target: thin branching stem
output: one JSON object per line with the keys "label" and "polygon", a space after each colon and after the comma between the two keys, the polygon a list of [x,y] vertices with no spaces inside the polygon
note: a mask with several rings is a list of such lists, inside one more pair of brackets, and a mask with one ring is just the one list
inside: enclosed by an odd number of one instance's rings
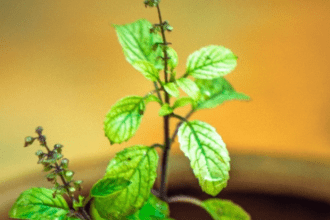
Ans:
{"label": "thin branching stem", "polygon": [[[69,185],[69,183],[67,182],[62,174],[59,175],[63,184],[64,185],[72,204],[75,200],[76,201],[74,197],[73,192],[72,194],[68,187]],[[82,219],[83,220],[92,220],[88,213],[86,211],[82,206],[79,210],[82,213],[77,213],[78,217]],[[42,140],[44,141],[42,141],[49,155],[51,152],[51,150],[49,148],[45,139]],[[55,167],[58,172],[59,170],[60,172],[61,168],[56,161],[55,163]]]}
{"label": "thin branching stem", "polygon": [[181,120],[181,121],[177,123],[176,128],[171,138],[170,145],[172,145],[178,133],[179,128],[183,122],[184,121],[188,120],[190,117],[194,112],[194,110],[191,110],[184,118],[184,120]]}
{"label": "thin branching stem", "polygon": [[[170,149],[170,141],[169,126],[170,128],[169,116],[164,116],[164,144],[165,148],[164,148],[161,166],[161,173],[160,194],[160,199],[164,200],[165,201],[167,197],[167,190],[166,186],[167,178],[167,166]],[[168,54],[166,49],[166,45],[168,45],[165,34],[165,29],[164,27],[160,9],[159,5],[158,3],[157,8],[159,20],[159,25],[161,29],[161,33],[164,47],[163,46],[164,60],[164,80],[166,84],[168,81]],[[165,97],[164,99],[166,104],[169,104],[170,102],[169,94],[165,91]]]}
{"label": "thin branching stem", "polygon": [[179,196],[174,196],[167,199],[167,202],[170,203],[175,203],[179,202],[184,203],[188,203],[196,205],[202,207],[202,202],[198,199],[190,196],[182,195],[177,195]]}

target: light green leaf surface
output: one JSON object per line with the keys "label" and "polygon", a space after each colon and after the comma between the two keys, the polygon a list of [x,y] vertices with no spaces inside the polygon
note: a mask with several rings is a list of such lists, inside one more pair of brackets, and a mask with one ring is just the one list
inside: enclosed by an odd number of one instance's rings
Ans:
{"label": "light green leaf surface", "polygon": [[159,112],[159,116],[165,116],[171,114],[173,112],[173,108],[168,105],[170,104],[164,103],[162,107],[160,108]]}
{"label": "light green leaf surface", "polygon": [[138,70],[140,72],[148,79],[152,81],[157,81],[159,77],[159,70],[157,70],[153,64],[148,61],[144,60],[138,60],[140,61],[136,61],[132,64],[134,68]]}
{"label": "light green leaf surface", "polygon": [[123,178],[131,182],[131,184],[114,196],[102,198],[95,198],[95,206],[102,218],[109,219],[119,219],[125,216],[131,215],[141,208],[148,199],[150,194],[150,191],[156,179],[156,172],[158,164],[158,155],[155,149],[150,147],[137,145],[132,147],[127,148],[116,154],[115,158],[111,160],[106,170],[105,178]]}
{"label": "light green leaf surface", "polygon": [[194,81],[191,80],[187,78],[181,78],[176,81],[179,87],[189,96],[195,100],[197,100],[199,98],[200,94],[199,88],[197,86]]}
{"label": "light green leaf surface", "polygon": [[168,66],[173,70],[176,66],[177,68],[178,62],[178,56],[176,52],[173,48],[169,47],[168,46],[167,52],[170,59],[168,61]]}
{"label": "light green leaf surface", "polygon": [[166,219],[169,215],[169,207],[167,203],[159,199],[155,196],[152,194],[150,194],[149,198],[142,208],[134,214],[127,217],[128,220],[145,220],[162,219]]}
{"label": "light green leaf surface", "polygon": [[239,206],[228,200],[213,199],[209,199],[202,202],[202,207],[211,215],[214,220],[250,220],[251,218],[248,213],[247,213]]}
{"label": "light green leaf surface", "polygon": [[250,100],[250,97],[242,93],[238,93],[226,79],[222,77],[218,78],[217,78],[210,80],[197,79],[196,81],[195,81],[200,90],[201,94],[201,95],[198,101],[197,109],[213,108],[221,104],[226,101],[235,100]]}
{"label": "light green leaf surface", "polygon": [[198,179],[201,187],[203,191],[213,196],[217,195],[227,184],[229,177],[230,163],[229,165],[230,157],[225,144],[220,136],[212,126],[204,122],[203,122],[197,120],[183,123],[179,129],[178,136],[181,149],[190,160],[191,166],[195,175]]}
{"label": "light green leaf surface", "polygon": [[150,28],[153,26],[150,22],[144,19],[141,19],[129,24],[123,25],[114,25],[118,36],[119,41],[123,49],[126,58],[128,62],[132,64],[137,61],[144,60],[148,61],[152,64],[159,70],[163,68],[162,60],[157,57],[164,56],[161,47],[157,47],[155,51],[151,48],[157,43],[162,43],[162,39],[160,35],[154,33],[150,33]]}
{"label": "light green leaf surface", "polygon": [[143,98],[138,96],[129,96],[120,100],[112,106],[108,113],[107,112],[106,118],[104,122],[104,128],[105,134],[108,138],[111,144],[117,143],[121,143],[128,140],[134,136],[142,120],[142,117],[145,110],[145,106]]}
{"label": "light green leaf surface", "polygon": [[12,218],[20,219],[43,220],[48,219],[67,220],[71,219],[72,220],[77,218],[70,218],[66,216],[70,211],[65,199],[62,196],[58,195],[53,199],[53,195],[54,191],[49,189],[43,188],[31,188],[20,194],[20,195],[9,212],[9,216]]}
{"label": "light green leaf surface", "polygon": [[173,110],[174,109],[185,106],[189,104],[195,105],[195,101],[192,98],[188,97],[182,97],[178,99],[174,102],[173,106]]}
{"label": "light green leaf surface", "polygon": [[171,95],[175,97],[179,97],[180,93],[180,92],[177,85],[175,84],[176,83],[170,82],[164,85],[164,87],[165,91]]}
{"label": "light green leaf surface", "polygon": [[220,46],[211,45],[203,48],[195,52],[188,57],[186,72],[187,75],[190,75],[196,78],[203,79],[211,79],[223,76],[229,73],[236,67],[237,63],[237,57],[228,49],[224,47]]}
{"label": "light green leaf surface", "polygon": [[161,104],[161,101],[157,96],[153,95],[148,95],[145,99],[145,104],[148,104],[150,102],[159,102],[157,103]]}
{"label": "light green leaf surface", "polygon": [[131,183],[131,182],[122,178],[104,178],[100,180],[92,187],[90,194],[93,197],[103,197],[107,196],[111,194],[117,193],[129,186]]}

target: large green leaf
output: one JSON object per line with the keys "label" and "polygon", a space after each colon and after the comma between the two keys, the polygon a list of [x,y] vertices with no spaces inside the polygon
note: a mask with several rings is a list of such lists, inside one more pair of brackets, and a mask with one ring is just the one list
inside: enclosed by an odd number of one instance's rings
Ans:
{"label": "large green leaf", "polygon": [[229,73],[236,67],[237,61],[237,57],[228,49],[224,47],[220,46],[211,45],[203,48],[195,52],[188,57],[186,72],[186,75],[190,75],[196,78],[203,79],[210,79],[220,77],[225,75]]}
{"label": "large green leaf", "polygon": [[198,86],[195,83],[195,82],[187,78],[181,78],[176,81],[179,87],[189,96],[195,100],[199,99],[200,93]]}
{"label": "large green leaf", "polygon": [[202,207],[212,216],[214,220],[250,220],[251,218],[241,207],[228,200],[213,199],[209,199],[202,202]]}
{"label": "large green leaf", "polygon": [[131,215],[141,208],[147,200],[149,198],[150,192],[156,178],[156,172],[158,164],[158,155],[155,149],[150,147],[137,145],[132,147],[127,148],[116,154],[115,158],[111,160],[106,170],[105,178],[122,178],[132,182],[129,186],[113,196],[103,198],[95,197],[95,206],[102,218],[109,219],[119,219],[125,216]]}
{"label": "large green leaf", "polygon": [[114,25],[121,45],[123,49],[126,58],[128,62],[132,64],[137,61],[144,60],[148,61],[155,66],[159,70],[163,68],[162,60],[158,58],[163,55],[161,47],[157,47],[153,51],[153,46],[158,43],[162,43],[162,39],[160,35],[154,33],[150,33],[150,28],[152,28],[152,24],[148,21],[144,19],[141,19],[129,24],[123,25]]}
{"label": "large green leaf", "polygon": [[180,126],[178,134],[181,149],[190,160],[191,166],[195,175],[198,179],[202,190],[213,196],[217,195],[227,184],[229,177],[230,163],[229,165],[230,157],[225,144],[220,136],[212,126],[204,122],[196,120],[189,122],[185,122]]}
{"label": "large green leaf", "polygon": [[153,64],[148,61],[144,60],[138,60],[140,61],[136,61],[132,64],[134,68],[138,70],[140,72],[148,79],[152,81],[157,81],[159,77],[159,70],[157,70]]}
{"label": "large green leaf", "polygon": [[117,193],[129,186],[131,183],[131,182],[122,178],[104,178],[100,180],[92,187],[90,194],[93,197],[102,197],[109,196],[109,195]]}
{"label": "large green leaf", "polygon": [[195,81],[200,90],[201,94],[201,95],[198,101],[197,109],[213,108],[221,104],[226,101],[235,100],[250,100],[249,96],[245,95],[246,94],[236,92],[234,88],[232,86],[225,78],[221,77],[210,80],[198,79]]}
{"label": "large green leaf", "polygon": [[9,213],[9,217],[19,219],[43,220],[47,219],[68,220],[73,220],[78,218],[71,217],[66,216],[70,211],[68,206],[65,200],[61,195],[57,195],[53,198],[54,191],[49,189],[43,188],[31,188],[20,194],[20,195],[14,204]]}
{"label": "large green leaf", "polygon": [[134,214],[127,217],[128,220],[152,220],[156,218],[162,219],[166,219],[169,215],[169,207],[167,203],[159,199],[155,196],[152,194],[150,194],[149,198],[142,208]]}
{"label": "large green leaf", "polygon": [[142,120],[142,117],[145,110],[145,106],[143,98],[138,96],[129,96],[120,100],[112,106],[108,113],[107,112],[106,118],[104,122],[104,128],[105,134],[108,138],[111,144],[117,143],[121,143],[128,140],[134,136]]}

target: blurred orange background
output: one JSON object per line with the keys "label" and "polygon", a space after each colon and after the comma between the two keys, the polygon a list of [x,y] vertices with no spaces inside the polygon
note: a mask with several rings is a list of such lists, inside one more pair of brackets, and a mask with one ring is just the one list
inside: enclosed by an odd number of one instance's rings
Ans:
{"label": "blurred orange background", "polygon": [[[149,104],[141,126],[134,138],[121,145],[110,145],[103,131],[103,120],[110,107],[119,99],[128,95],[143,95],[153,89],[152,84],[126,62],[114,29],[110,24],[125,24],[144,17],[153,23],[158,23],[156,10],[143,7],[143,1],[76,1],[9,0],[0,2],[0,168],[0,183],[33,172],[39,172],[42,168],[36,164],[37,159],[34,152],[41,148],[38,144],[23,149],[24,137],[34,135],[34,129],[41,124],[50,145],[61,143],[65,146],[64,155],[74,164],[102,159],[109,154],[109,159],[122,148],[136,144],[150,145],[162,141],[162,119],[157,116],[158,104]],[[190,0],[171,1],[163,0],[161,6],[163,16],[175,29],[166,36],[179,56],[178,75],[184,73],[186,60],[189,54],[207,45],[222,45],[232,50],[239,57],[237,69],[226,77],[237,90],[251,96],[252,102],[231,101],[215,109],[197,112],[192,118],[203,120],[213,125],[227,144],[229,151],[234,154],[252,154],[301,159],[330,164],[330,125],[329,108],[330,91],[328,87],[330,67],[329,61],[330,55],[330,2],[321,0],[309,1],[305,0],[239,1],[212,1]],[[181,155],[179,148],[175,144],[173,152]]]}

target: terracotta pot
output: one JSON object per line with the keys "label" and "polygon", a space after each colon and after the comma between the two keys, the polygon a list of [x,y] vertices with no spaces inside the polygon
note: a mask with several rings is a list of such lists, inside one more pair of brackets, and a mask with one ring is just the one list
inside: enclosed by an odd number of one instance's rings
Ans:
{"label": "terracotta pot", "polygon": [[[232,155],[232,167],[228,187],[219,194],[218,198],[230,199],[240,205],[251,214],[252,219],[264,219],[268,220],[277,219],[297,219],[301,220],[308,219],[330,219],[330,167],[316,163],[280,158],[274,158],[262,156],[246,155]],[[188,159],[182,156],[173,156],[170,161],[169,174],[169,195],[180,194],[186,194],[203,199],[210,198],[200,190],[197,180],[194,176],[190,168]],[[26,176],[1,183],[0,192],[3,201],[0,209],[1,215],[4,220],[8,219],[8,211],[21,192],[31,187],[41,186],[46,187],[52,187],[44,178],[45,173],[39,171]],[[76,162],[70,168],[76,172],[75,178],[84,180],[84,194],[87,194],[90,188],[96,180],[102,177],[108,162],[108,157],[92,163],[82,163],[78,167]],[[188,204],[180,204],[176,203],[170,205],[172,216],[176,219],[204,220],[211,219],[206,212],[195,206]]]}

